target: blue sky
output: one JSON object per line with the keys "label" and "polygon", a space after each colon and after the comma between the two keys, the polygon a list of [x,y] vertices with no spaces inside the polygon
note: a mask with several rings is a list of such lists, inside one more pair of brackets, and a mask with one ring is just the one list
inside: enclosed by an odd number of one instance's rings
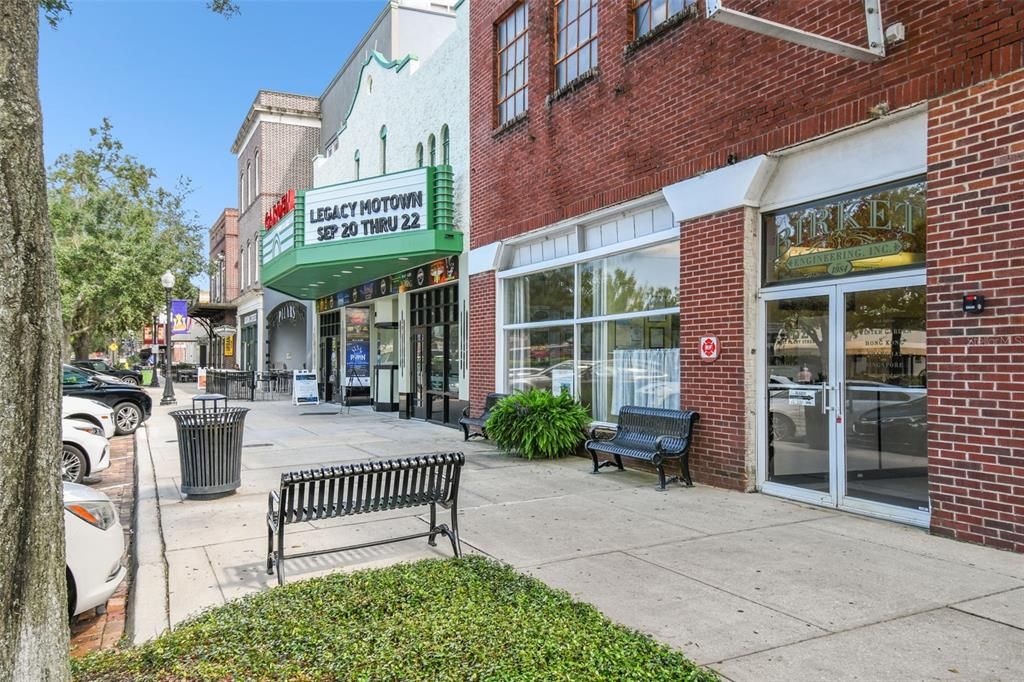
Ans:
{"label": "blue sky", "polygon": [[235,161],[229,149],[258,88],[319,95],[384,5],[384,0],[238,0],[242,13],[228,20],[207,10],[203,0],[71,0],[72,15],[66,16],[55,31],[42,21],[40,47],[40,85],[44,119],[44,148],[48,168],[59,154],[89,146],[89,128],[98,126],[104,116],[110,119],[126,150],[157,171],[160,183],[171,188],[179,176],[189,176],[194,190],[189,202],[203,225],[210,226],[224,208],[236,205]]}

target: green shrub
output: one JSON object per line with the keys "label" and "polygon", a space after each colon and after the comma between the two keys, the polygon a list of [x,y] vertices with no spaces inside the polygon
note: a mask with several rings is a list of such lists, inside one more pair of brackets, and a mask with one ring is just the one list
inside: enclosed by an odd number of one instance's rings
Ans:
{"label": "green shrub", "polygon": [[610,622],[595,609],[508,567],[477,556],[460,559],[429,560],[296,582],[214,608],[154,640],[137,647],[93,654],[71,661],[74,678],[81,680],[666,680],[713,681],[717,677],[687,660],[683,655],[639,633]]}
{"label": "green shrub", "polygon": [[515,393],[503,399],[492,409],[486,424],[487,436],[497,445],[507,451],[529,459],[548,459],[561,457],[573,453],[584,438],[586,429],[591,420],[587,412],[578,401],[567,392],[563,392],[557,396],[546,390],[532,388],[526,391]]}

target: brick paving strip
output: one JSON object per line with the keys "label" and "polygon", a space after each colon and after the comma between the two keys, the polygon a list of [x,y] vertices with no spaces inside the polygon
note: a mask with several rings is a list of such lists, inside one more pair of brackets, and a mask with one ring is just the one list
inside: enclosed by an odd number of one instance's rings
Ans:
{"label": "brick paving strip", "polygon": [[[135,491],[135,458],[136,452],[134,435],[113,437],[110,442],[111,452],[111,466],[100,474],[100,480],[89,486],[108,494],[117,511],[125,534],[125,552],[122,563],[126,566],[131,566],[132,534]],[[81,656],[96,650],[114,648],[119,642],[125,633],[126,606],[132,573],[130,569],[129,574],[107,602],[107,611],[102,616],[89,611],[79,615],[71,625],[71,656]]]}

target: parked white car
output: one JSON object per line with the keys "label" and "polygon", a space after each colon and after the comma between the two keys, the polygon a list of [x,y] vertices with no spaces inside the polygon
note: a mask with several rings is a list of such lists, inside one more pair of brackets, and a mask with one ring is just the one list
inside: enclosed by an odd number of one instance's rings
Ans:
{"label": "parked white car", "polygon": [[95,400],[66,395],[62,399],[62,417],[68,419],[75,419],[89,422],[102,429],[103,435],[107,438],[111,438],[115,433],[116,426],[113,416],[113,410],[107,405]]}
{"label": "parked white car", "polygon": [[62,419],[62,455],[60,469],[62,479],[67,482],[80,483],[86,476],[92,476],[110,467],[109,442],[96,425],[80,420]]}
{"label": "parked white car", "polygon": [[74,616],[105,604],[128,572],[122,564],[124,548],[124,535],[117,513],[111,501],[105,494],[82,485],[64,482],[64,511],[66,550],[66,570],[69,616]]}

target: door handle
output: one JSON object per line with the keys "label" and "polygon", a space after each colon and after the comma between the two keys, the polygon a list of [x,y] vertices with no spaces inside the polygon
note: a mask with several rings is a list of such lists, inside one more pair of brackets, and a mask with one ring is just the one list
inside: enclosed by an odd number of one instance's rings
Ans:
{"label": "door handle", "polygon": [[826,383],[822,383],[821,386],[822,395],[821,404],[821,410],[823,415],[827,414],[832,409],[829,398],[830,385]]}
{"label": "door handle", "polygon": [[839,381],[837,384],[837,395],[836,395],[838,419],[843,421],[845,406],[845,396],[843,390],[843,382]]}

